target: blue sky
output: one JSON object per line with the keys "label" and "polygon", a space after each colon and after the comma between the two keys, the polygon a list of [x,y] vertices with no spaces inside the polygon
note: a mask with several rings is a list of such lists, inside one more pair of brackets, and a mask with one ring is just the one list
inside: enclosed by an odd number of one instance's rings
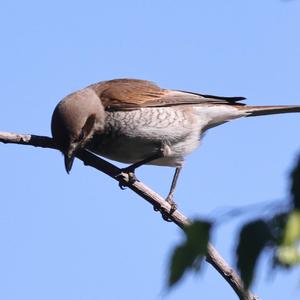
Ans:
{"label": "blue sky", "polygon": [[[152,80],[164,87],[227,96],[246,96],[248,104],[259,105],[284,104],[300,104],[299,76],[300,64],[300,1],[258,0],[245,1],[235,0],[180,1],[176,0],[128,1],[11,1],[0,2],[0,77],[1,100],[0,131],[6,131],[50,135],[50,121],[52,112],[58,101],[70,92],[95,82],[113,78],[128,77]],[[166,293],[165,287],[170,251],[182,240],[182,232],[173,224],[167,223],[145,202],[129,190],[121,191],[112,179],[76,161],[70,175],[65,174],[62,155],[56,151],[15,145],[0,145],[1,179],[0,216],[0,299],[12,300],[63,299],[86,300],[144,299],[237,299],[228,284],[208,264],[200,276],[190,275],[171,291]],[[300,114],[283,115],[237,120],[209,131],[198,150],[188,157],[179,182],[175,198],[181,210],[189,217],[218,217],[218,213],[229,207],[257,206],[250,216],[268,216],[274,207],[265,205],[266,201],[279,200],[284,206],[289,190],[288,176],[300,149],[299,131]],[[264,255],[260,260],[254,292],[263,299],[299,299],[299,269],[291,272],[282,271],[273,273],[268,256]],[[213,234],[213,242],[226,259],[233,264],[233,252],[241,219],[221,224]],[[173,173],[173,169],[146,166],[137,171],[138,177],[161,194],[166,196]]]}

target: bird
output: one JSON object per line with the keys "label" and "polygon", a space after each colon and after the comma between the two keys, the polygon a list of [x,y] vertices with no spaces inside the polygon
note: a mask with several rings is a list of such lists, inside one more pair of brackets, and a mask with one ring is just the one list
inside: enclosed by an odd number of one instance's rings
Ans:
{"label": "bird", "polygon": [[173,199],[177,181],[187,155],[196,149],[199,145],[204,133],[209,129],[237,118],[296,112],[300,112],[300,105],[250,106],[243,103],[244,97],[226,97],[202,94],[188,91],[165,89],[152,82],[144,80],[123,78],[98,82],[68,95],[57,104],[52,115],[51,125],[52,137],[64,156],[65,168],[69,174],[76,154],[80,150],[85,149],[103,157],[130,165],[121,170],[129,175],[130,181],[138,180],[135,176],[135,170],[144,164],[173,167],[175,171],[172,182],[166,201],[170,203],[172,212],[176,210],[176,205]]}

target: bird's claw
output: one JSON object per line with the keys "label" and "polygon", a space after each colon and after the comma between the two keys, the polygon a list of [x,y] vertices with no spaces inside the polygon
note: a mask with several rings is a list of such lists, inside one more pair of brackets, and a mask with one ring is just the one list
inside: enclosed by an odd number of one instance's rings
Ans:
{"label": "bird's claw", "polygon": [[170,204],[171,208],[169,212],[162,210],[161,206],[158,206],[154,205],[153,207],[154,211],[160,211],[163,219],[168,222],[172,222],[171,215],[176,211],[177,207],[176,203],[174,201],[172,196],[168,196],[166,199],[166,201]]}
{"label": "bird's claw", "polygon": [[166,198],[166,202],[170,204],[171,208],[169,214],[171,215],[176,211],[177,207],[177,205],[173,199],[174,198],[170,195]]}
{"label": "bird's claw", "polygon": [[[128,184],[132,184],[138,180],[134,172],[135,171],[128,168],[125,168],[120,170],[122,171],[117,175],[116,174],[116,178],[124,177],[124,175],[127,175],[127,182]],[[127,184],[122,184],[124,183],[119,182],[119,186],[123,191],[126,188]]]}
{"label": "bird's claw", "polygon": [[170,217],[171,214],[166,212],[161,212],[162,217],[164,221],[168,222],[172,222],[172,219]]}
{"label": "bird's claw", "polygon": [[119,184],[118,184],[120,189],[123,190],[125,190],[126,189],[126,185],[122,184],[120,181]]}

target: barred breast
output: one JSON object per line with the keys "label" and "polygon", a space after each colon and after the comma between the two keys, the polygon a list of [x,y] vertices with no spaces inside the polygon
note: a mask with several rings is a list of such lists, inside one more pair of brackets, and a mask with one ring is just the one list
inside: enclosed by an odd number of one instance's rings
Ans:
{"label": "barred breast", "polygon": [[140,161],[153,155],[163,147],[165,156],[152,162],[149,164],[176,167],[182,165],[185,155],[193,151],[199,145],[200,129],[200,125],[199,118],[192,108],[166,107],[160,108],[142,108],[138,110],[107,112],[104,134],[96,135],[92,141],[88,148],[100,155],[110,159],[125,163],[134,163]]}

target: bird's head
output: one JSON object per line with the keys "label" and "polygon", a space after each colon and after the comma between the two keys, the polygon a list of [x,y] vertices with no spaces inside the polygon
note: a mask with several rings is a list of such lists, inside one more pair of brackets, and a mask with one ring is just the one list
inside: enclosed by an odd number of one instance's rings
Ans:
{"label": "bird's head", "polygon": [[51,126],[52,135],[54,140],[64,155],[65,167],[67,172],[70,172],[77,151],[84,148],[87,143],[93,136],[96,132],[100,132],[104,130],[105,114],[104,109],[100,99],[95,92],[95,91],[89,88],[86,88],[69,95],[60,101],[53,112]]}

